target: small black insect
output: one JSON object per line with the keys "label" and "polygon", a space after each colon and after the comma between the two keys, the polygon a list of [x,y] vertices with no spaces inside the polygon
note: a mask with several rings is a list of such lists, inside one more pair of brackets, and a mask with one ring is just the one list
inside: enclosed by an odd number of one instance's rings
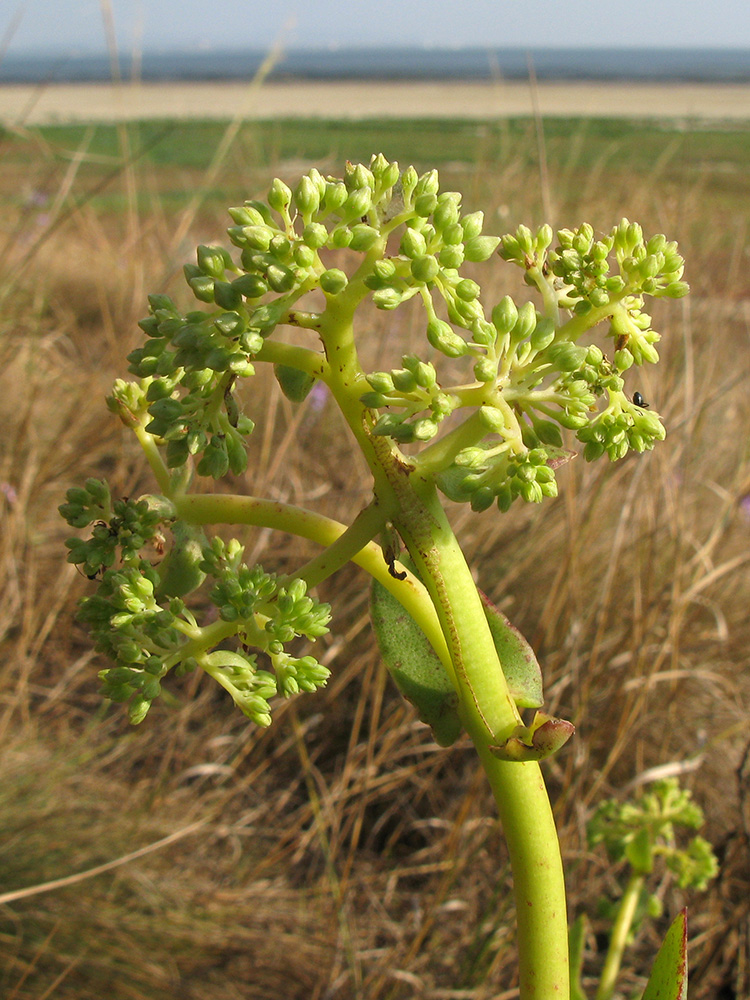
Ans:
{"label": "small black insect", "polygon": [[637,391],[633,394],[632,401],[637,407],[642,408],[648,408],[649,404],[644,400],[644,398],[640,392]]}

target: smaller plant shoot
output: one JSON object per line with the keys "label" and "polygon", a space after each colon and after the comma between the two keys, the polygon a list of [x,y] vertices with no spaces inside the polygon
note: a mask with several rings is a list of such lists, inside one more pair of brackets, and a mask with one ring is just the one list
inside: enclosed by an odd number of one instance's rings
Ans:
{"label": "smaller plant shoot", "polygon": [[[588,840],[591,847],[602,844],[613,867],[625,862],[628,870],[627,882],[618,903],[603,899],[600,913],[612,926],[608,949],[594,1000],[612,1000],[625,949],[646,919],[656,919],[662,915],[662,899],[650,889],[649,880],[659,865],[663,874],[669,873],[681,889],[703,890],[718,871],[718,864],[709,842],[697,835],[685,843],[684,830],[699,830],[704,820],[701,809],[693,802],[689,791],[681,789],[676,778],[657,780],[636,800],[620,801],[609,798],[598,805],[588,824]],[[586,919],[579,917],[571,931],[572,940],[577,943],[570,952],[577,951],[582,961]],[[573,996],[583,1000],[585,994],[581,985],[581,961],[578,962],[574,978]]]}
{"label": "smaller plant shoot", "polygon": [[[562,1000],[569,995],[568,936],[563,874],[555,826],[539,763],[571,737],[572,724],[545,713],[541,670],[527,642],[477,588],[440,498],[467,504],[477,513],[557,496],[556,470],[580,448],[586,461],[646,451],[666,436],[659,414],[625,389],[629,369],[658,361],[658,336],[645,309],[646,297],[684,296],[683,262],[674,243],[625,220],[598,236],[588,224],[554,233],[549,225],[500,237],[486,234],[482,211],[465,212],[459,192],[441,191],[437,171],[419,174],[377,155],[368,165],[347,163],[342,177],[325,177],[313,168],[292,188],[275,179],[266,198],[231,209],[230,246],[202,246],[184,274],[196,304],[185,306],[162,294],[150,295],[143,342],[128,358],[133,379],[116,381],[107,405],[137,437],[154,474],[156,490],[141,498],[119,499],[97,478],[69,491],[60,511],[72,527],[89,530],[88,537],[69,539],[69,559],[96,583],[96,592],[81,602],[80,616],[112,664],[100,672],[105,697],[125,705],[132,723],[141,723],[171,675],[201,670],[224,688],[243,713],[259,726],[271,725],[274,699],[317,690],[330,675],[312,654],[299,649],[327,632],[332,610],[313,596],[316,586],[353,560],[373,578],[372,616],[383,658],[398,686],[445,746],[465,732],[471,737],[496,799],[513,869],[522,1000]],[[255,428],[244,387],[263,363],[272,365],[282,392],[298,403],[319,383],[336,403],[372,474],[372,499],[349,524],[260,496],[209,491],[209,481],[247,474],[246,440]],[[425,345],[419,353],[397,354],[383,371],[363,368],[360,349],[368,337],[368,308],[392,312],[411,299],[421,306]],[[321,554],[283,577],[245,560],[244,544],[225,527],[260,526],[315,540]],[[535,301],[485,300],[477,278],[500,259],[521,269]],[[656,843],[636,841],[640,873]]]}

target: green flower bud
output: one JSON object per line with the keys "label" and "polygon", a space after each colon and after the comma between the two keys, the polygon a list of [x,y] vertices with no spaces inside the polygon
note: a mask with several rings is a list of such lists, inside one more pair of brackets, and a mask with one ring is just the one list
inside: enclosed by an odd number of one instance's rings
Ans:
{"label": "green flower bud", "polygon": [[588,253],[591,247],[593,240],[593,229],[590,224],[583,223],[573,238],[572,247],[577,253],[584,255]]}
{"label": "green flower bud", "polygon": [[436,383],[436,373],[434,367],[431,363],[424,363],[417,355],[406,355],[401,359],[405,367],[414,374],[417,384],[423,388],[432,388]]}
{"label": "green flower bud", "polygon": [[286,263],[290,260],[292,247],[291,242],[285,234],[281,233],[277,233],[272,238],[269,247],[269,252],[275,260],[282,263]]}
{"label": "green flower bud", "polygon": [[293,258],[296,265],[301,268],[309,268],[314,264],[316,257],[315,251],[311,248],[302,243],[298,243],[294,248],[293,253]]}
{"label": "green flower bud", "polygon": [[408,393],[414,391],[417,386],[417,381],[413,372],[406,368],[399,370],[392,370],[391,375],[395,389],[399,392],[404,393]]}
{"label": "green flower bud", "polygon": [[330,243],[331,247],[338,249],[346,248],[350,245],[352,238],[352,231],[347,227],[338,227],[331,232]]}
{"label": "green flower bud", "polygon": [[284,214],[288,210],[292,197],[292,193],[289,187],[279,178],[275,178],[272,183],[267,199],[270,207],[280,214]]}
{"label": "green flower bud", "polygon": [[577,430],[586,426],[589,422],[588,417],[583,414],[575,412],[571,413],[567,411],[562,411],[556,418],[563,427],[573,430]]}
{"label": "green flower bud", "polygon": [[489,259],[497,248],[501,238],[496,237],[482,236],[477,236],[469,239],[465,243],[465,257],[467,261],[474,262],[483,262]]}
{"label": "green flower bud", "polygon": [[427,329],[427,339],[432,346],[448,357],[455,358],[462,356],[468,351],[468,345],[462,337],[454,332],[451,326],[443,320],[433,319],[428,322]]}
{"label": "green flower bud", "polygon": [[666,238],[663,234],[656,234],[648,240],[646,247],[647,253],[654,254],[665,251],[668,245]]}
{"label": "green flower bud", "polygon": [[424,193],[417,196],[414,203],[414,210],[417,215],[423,218],[428,218],[437,206],[437,199],[435,195],[431,193]]}
{"label": "green flower bud", "polygon": [[519,250],[522,255],[531,255],[534,250],[534,240],[530,229],[524,225],[520,225],[516,231],[515,237]]}
{"label": "green flower bud", "polygon": [[381,152],[372,156],[370,161],[369,168],[376,182],[382,180],[384,176],[394,165],[397,167],[397,164],[391,164]]}
{"label": "green flower bud", "polygon": [[241,228],[241,233],[243,245],[252,249],[263,251],[267,251],[269,247],[274,234],[272,229],[267,226],[254,225]]}
{"label": "green flower bud", "polygon": [[484,213],[480,211],[464,216],[461,222],[463,232],[464,240],[470,240],[477,237],[481,234],[484,222]]}
{"label": "green flower bud", "polygon": [[657,292],[657,294],[661,294],[667,297],[674,298],[678,298],[683,297],[689,293],[689,284],[683,281],[673,281],[661,292]]}
{"label": "green flower bud", "polygon": [[540,318],[530,337],[530,341],[532,349],[537,352],[542,351],[551,345],[555,338],[556,332],[554,324],[552,320],[548,318]]}
{"label": "green flower bud", "polygon": [[486,449],[479,447],[469,447],[459,452],[455,459],[455,463],[458,467],[477,469],[486,468],[487,464],[487,454]]}
{"label": "green flower bud", "polygon": [[222,314],[214,319],[214,326],[223,334],[228,337],[235,337],[244,331],[245,327],[245,320],[239,313],[233,311]]}
{"label": "green flower bud", "polygon": [[301,216],[306,222],[317,212],[320,205],[320,193],[317,186],[309,176],[303,176],[298,183],[294,192],[294,202]]}
{"label": "green flower bud", "polygon": [[316,250],[326,245],[328,238],[328,232],[326,228],[323,224],[314,222],[306,225],[302,233],[302,242],[311,249]]}
{"label": "green flower bud", "polygon": [[[148,316],[138,322],[138,325],[147,336],[152,337],[159,337],[159,320],[154,316]],[[198,277],[188,273],[187,272],[187,267],[192,265],[186,265],[185,269],[188,282],[193,277]]]}
{"label": "green flower bud", "polygon": [[375,372],[367,375],[366,380],[373,390],[378,393],[391,393],[394,389],[394,385],[393,380],[390,374],[386,372]]}
{"label": "green flower bud", "polygon": [[364,393],[360,398],[360,402],[366,407],[374,409],[380,408],[388,405],[389,399],[376,391]]}
{"label": "green flower bud", "polygon": [[525,482],[521,481],[520,490],[520,494],[526,502],[541,503],[544,498],[544,493],[540,484],[536,482]]}
{"label": "green flower bud", "polygon": [[453,224],[448,226],[443,230],[442,235],[443,242],[445,245],[456,246],[462,246],[464,241],[464,235],[462,226],[458,223]]}
{"label": "green flower bud", "polygon": [[481,304],[478,300],[467,301],[457,298],[451,302],[450,300],[446,303],[448,316],[449,320],[457,325],[461,326],[468,329],[472,329],[476,322],[484,319],[484,316]]}
{"label": "green flower bud", "polygon": [[488,431],[501,434],[507,430],[505,414],[495,406],[488,405],[484,405],[479,408],[478,414],[481,421]]}
{"label": "green flower bud", "polygon": [[362,187],[354,190],[349,194],[339,212],[342,218],[347,221],[360,218],[368,213],[372,206],[372,192],[369,187]]}
{"label": "green flower bud", "polygon": [[397,272],[395,262],[389,258],[384,260],[376,260],[373,264],[372,273],[365,278],[364,282],[366,286],[374,290],[392,284]]}
{"label": "green flower bud", "polygon": [[472,338],[476,344],[483,346],[491,346],[496,342],[497,336],[497,330],[493,324],[483,319],[477,319],[472,326]]}
{"label": "green flower bud", "polygon": [[338,211],[343,206],[347,199],[349,193],[343,182],[327,182],[325,192],[320,209],[327,214]]}
{"label": "green flower bud", "polygon": [[472,493],[470,501],[471,509],[476,512],[481,512],[489,508],[495,500],[495,493],[489,486],[481,486]]}
{"label": "green flower bud", "polygon": [[451,397],[444,393],[440,392],[433,399],[431,405],[431,411],[435,417],[441,419],[449,415],[459,404],[457,397]]}
{"label": "green flower bud", "polygon": [[498,365],[496,361],[493,361],[488,358],[481,358],[474,366],[474,374],[477,381],[488,383],[493,381],[497,378],[498,370]]}
{"label": "green flower bud", "polygon": [[262,224],[265,222],[262,215],[254,208],[246,205],[241,207],[233,207],[228,209],[228,213],[238,227],[242,227],[251,225]]}
{"label": "green flower bud", "polygon": [[428,283],[434,280],[439,272],[439,265],[435,256],[429,254],[413,259],[411,263],[411,273],[415,280],[422,283]]}
{"label": "green flower bud", "polygon": [[460,215],[459,208],[461,200],[461,195],[456,192],[444,192],[438,197],[436,207],[433,214],[433,223],[438,231],[445,230],[448,226],[452,226],[458,223]]}
{"label": "green flower bud", "polygon": [[344,182],[350,191],[366,188],[374,192],[375,184],[375,179],[373,173],[363,164],[359,163],[355,164],[347,162],[345,170]]}
{"label": "green flower bud", "polygon": [[210,302],[214,302],[214,279],[208,276],[202,276],[191,278],[188,283],[195,296],[199,301]]}
{"label": "green flower bud", "polygon": [[378,230],[366,224],[359,224],[352,227],[352,238],[350,244],[350,249],[360,252],[366,252],[371,249],[380,237]]}
{"label": "green flower bud", "polygon": [[432,169],[419,177],[416,187],[416,195],[419,196],[425,194],[437,195],[439,188],[439,178],[437,169]]}
{"label": "green flower bud", "polygon": [[467,278],[458,282],[455,287],[455,291],[459,298],[465,301],[469,302],[478,298],[481,292],[480,286],[473,280]]}
{"label": "green flower bud", "polygon": [[463,263],[465,256],[463,244],[446,246],[441,249],[438,255],[438,259],[441,267],[450,270],[457,270]]}
{"label": "green flower bud", "polygon": [[404,256],[411,259],[417,258],[425,255],[427,250],[426,241],[423,235],[413,228],[407,228],[402,237],[400,247],[400,253]]}
{"label": "green flower bud", "polygon": [[227,310],[234,310],[242,303],[242,295],[230,282],[220,281],[214,282],[214,302],[221,308]]}
{"label": "green flower bud", "polygon": [[554,234],[551,226],[547,224],[543,224],[537,232],[534,242],[537,253],[544,250],[550,246],[554,238]]}
{"label": "green flower bud", "polygon": [[243,296],[248,299],[253,299],[262,297],[268,290],[268,285],[266,281],[258,275],[254,274],[245,274],[235,279],[232,283],[232,287],[238,291]]}
{"label": "green flower bud", "polygon": [[225,272],[228,267],[233,268],[234,266],[232,259],[223,247],[213,247],[199,246],[196,252],[198,260],[198,267],[211,278],[223,278]]}
{"label": "green flower bud", "polygon": [[412,196],[417,186],[419,180],[417,172],[413,166],[409,166],[401,176],[401,186],[405,203],[409,204]]}
{"label": "green flower bud", "polygon": [[377,308],[387,310],[392,310],[398,307],[403,300],[403,295],[395,289],[390,287],[377,289],[373,294],[373,302]]}
{"label": "green flower bud", "polygon": [[518,320],[519,315],[518,310],[512,298],[506,295],[501,301],[492,311],[492,322],[499,334],[509,333],[514,327]]}
{"label": "green flower bud", "polygon": [[438,433],[438,425],[433,419],[425,417],[416,420],[412,426],[414,439],[418,441],[426,441],[431,439]]}
{"label": "green flower bud", "polygon": [[313,167],[309,172],[308,175],[313,184],[314,184],[320,199],[322,199],[325,193],[327,183],[325,178],[321,174],[317,168]]}
{"label": "green flower bud", "polygon": [[517,343],[528,338],[537,325],[536,311],[533,303],[527,302],[518,310],[516,322],[512,330],[512,340]]}
{"label": "green flower bud", "polygon": [[325,271],[320,277],[319,281],[321,289],[327,294],[332,295],[338,295],[347,287],[348,281],[347,275],[340,269],[333,268]]}
{"label": "green flower bud", "polygon": [[509,484],[505,483],[500,489],[497,494],[496,501],[498,509],[502,512],[507,512],[512,504],[514,497],[514,495]]}
{"label": "green flower bud", "polygon": [[399,179],[399,167],[397,162],[392,162],[384,170],[380,178],[379,179],[382,189],[386,191],[392,189]]}

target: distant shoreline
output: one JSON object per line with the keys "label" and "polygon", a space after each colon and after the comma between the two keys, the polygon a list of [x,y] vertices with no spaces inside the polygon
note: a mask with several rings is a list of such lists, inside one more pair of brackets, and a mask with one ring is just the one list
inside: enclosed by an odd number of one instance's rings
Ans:
{"label": "distant shoreline", "polygon": [[7,127],[79,122],[107,122],[154,119],[205,119],[228,120],[238,116],[252,120],[295,118],[357,119],[390,118],[441,118],[490,119],[531,116],[538,112],[544,117],[593,117],[661,120],[686,123],[750,121],[750,83],[675,83],[587,81],[565,82],[540,81],[533,89],[528,81],[307,81],[270,81],[259,87],[235,81],[142,83],[20,84],[0,85],[0,123]]}

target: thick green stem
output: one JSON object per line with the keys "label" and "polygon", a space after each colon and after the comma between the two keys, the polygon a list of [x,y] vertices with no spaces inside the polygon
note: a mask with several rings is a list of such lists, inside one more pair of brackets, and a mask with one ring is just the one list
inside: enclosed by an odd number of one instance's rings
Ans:
{"label": "thick green stem", "polygon": [[495,797],[512,868],[518,937],[520,1000],[568,1000],[570,987],[567,909],[563,870],[556,825],[539,763],[502,762],[490,753],[480,734],[470,731]]}
{"label": "thick green stem", "polygon": [[[521,1000],[567,1000],[569,993],[568,933],[565,888],[557,831],[539,764],[501,761],[489,749],[508,736],[520,719],[510,696],[473,578],[434,491],[425,488],[412,491],[411,500],[394,520],[434,602],[453,661],[459,693],[462,718],[478,752],[495,797],[508,848],[513,875],[517,917]],[[404,489],[401,500],[409,496]]]}
{"label": "thick green stem", "polygon": [[638,902],[644,881],[644,876],[634,872],[630,877],[622,898],[612,930],[608,950],[597,991],[595,1000],[610,1000],[613,995],[629,933],[634,919]]}
{"label": "thick green stem", "polygon": [[[448,669],[459,695],[459,711],[468,732],[474,742],[495,795],[508,846],[513,873],[517,910],[521,1000],[568,1000],[569,976],[566,898],[558,838],[539,764],[499,761],[489,749],[507,739],[521,720],[501,668],[477,588],[438,498],[432,479],[404,459],[392,441],[371,435],[367,412],[359,400],[367,384],[357,356],[352,329],[353,315],[362,292],[352,281],[344,293],[328,303],[320,333],[329,366],[327,381],[373,473],[375,496],[385,517],[393,523],[407,547],[430,597],[450,657]],[[385,585],[405,604],[390,578]]]}

